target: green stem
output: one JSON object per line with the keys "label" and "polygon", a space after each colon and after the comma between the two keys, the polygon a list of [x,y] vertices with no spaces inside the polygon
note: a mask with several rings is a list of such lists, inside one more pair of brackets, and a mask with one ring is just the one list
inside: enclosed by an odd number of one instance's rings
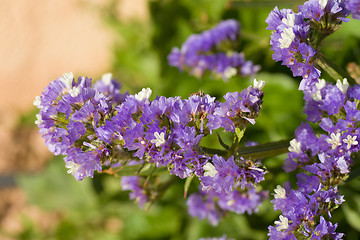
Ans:
{"label": "green stem", "polygon": [[272,157],[282,154],[286,153],[288,152],[289,142],[291,140],[282,140],[280,141],[267,143],[259,145],[247,147],[243,147],[238,149],[237,153],[242,157],[249,160],[255,160],[263,158]]}
{"label": "green stem", "polygon": [[339,79],[347,78],[348,81],[350,85],[355,85],[356,83],[356,81],[345,71],[329,59],[322,55],[320,55],[315,61],[316,65],[318,66],[329,74],[335,81],[335,82]]}
{"label": "green stem", "polygon": [[[276,156],[288,152],[289,142],[291,140],[281,140],[283,141],[273,142],[267,143],[254,146],[237,148],[236,151],[238,155],[246,159],[251,160],[255,160],[263,158]],[[214,155],[216,154],[220,156],[227,157],[227,151],[202,147],[201,146],[201,150],[205,153],[210,155]]]}
{"label": "green stem", "polygon": [[149,169],[145,169],[143,170],[142,166],[138,165],[133,165],[135,166],[128,166],[122,167],[119,169],[114,168],[114,173],[119,176],[136,176],[134,175],[141,176],[147,176],[151,174],[154,175],[160,174],[169,171],[164,167],[156,168],[155,166],[151,166]]}

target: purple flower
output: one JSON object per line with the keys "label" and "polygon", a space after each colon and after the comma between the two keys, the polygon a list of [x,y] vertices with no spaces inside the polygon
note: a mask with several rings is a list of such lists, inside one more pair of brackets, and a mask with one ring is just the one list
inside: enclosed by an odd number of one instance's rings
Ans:
{"label": "purple flower", "polygon": [[259,82],[255,80],[254,87],[250,86],[246,89],[245,89],[240,93],[237,92],[227,93],[224,97],[226,101],[223,103],[221,103],[215,108],[213,113],[208,115],[208,123],[207,125],[211,131],[212,130],[222,127],[227,131],[235,132],[235,128],[245,129],[247,123],[255,124],[255,120],[258,115],[260,110],[262,106],[262,102],[263,94],[262,88],[265,83],[262,81]]}
{"label": "purple flower", "polygon": [[37,115],[36,123],[40,129],[40,133],[45,140],[45,143],[55,155],[66,155],[64,160],[69,173],[73,174],[77,180],[81,180],[85,177],[93,177],[94,171],[102,171],[101,161],[105,158],[109,157],[111,150],[110,150],[114,135],[111,122],[108,121],[114,113],[114,107],[108,97],[91,87],[91,79],[80,76],[76,82],[70,72],[50,83],[41,96],[36,99],[36,104],[40,111]]}
{"label": "purple flower", "polygon": [[273,30],[270,42],[271,48],[274,52],[273,59],[277,61],[282,61],[282,64],[290,68],[294,76],[302,76],[303,78],[299,87],[300,90],[310,90],[312,86],[316,83],[320,75],[320,70],[316,68],[314,64],[318,55],[318,51],[321,47],[321,44],[324,37],[337,30],[342,21],[347,21],[346,18],[350,13],[345,7],[345,0],[310,0],[298,7],[298,14],[289,9],[284,9],[280,10],[276,7],[269,15],[266,21],[268,24],[268,30]]}
{"label": "purple flower", "polygon": [[239,187],[242,189],[249,188],[253,188],[255,184],[259,183],[260,181],[264,180],[264,176],[266,171],[259,166],[254,165],[253,163],[242,158],[238,159],[236,164],[233,156],[228,159],[215,155],[214,155],[212,159],[212,164],[209,162],[204,166],[205,172],[203,176],[200,179],[204,189],[212,189],[216,192],[230,194],[231,192]]}
{"label": "purple flower", "polygon": [[186,203],[188,207],[188,211],[191,216],[193,217],[197,217],[200,219],[204,219],[206,218],[210,223],[211,224],[215,226],[217,225],[221,217],[224,213],[219,209],[217,208],[215,203],[216,195],[215,195],[211,193],[213,192],[210,191],[206,192],[200,192],[200,194],[194,194],[190,195]]}
{"label": "purple flower", "polygon": [[358,0],[347,0],[346,2],[345,0],[346,7],[349,11],[350,9],[353,18],[360,20],[360,1]]}
{"label": "purple flower", "polygon": [[139,205],[140,208],[143,208],[148,199],[147,198],[146,192],[144,188],[140,186],[141,178],[142,177],[134,176],[123,176],[121,179],[121,186],[123,190],[127,190],[131,191],[130,195],[130,199],[133,199],[137,201]]}
{"label": "purple flower", "polygon": [[238,39],[240,31],[240,26],[238,22],[234,20],[224,20],[215,27],[200,34],[193,34],[185,41],[180,49],[175,47],[172,50],[168,57],[169,64],[183,70],[187,71],[192,75],[199,77],[203,76],[205,72],[209,72],[218,77],[220,77],[226,80],[236,75],[246,76],[255,74],[259,71],[260,67],[256,65],[253,65],[251,61],[246,61],[243,53],[239,53],[233,50],[234,46],[229,49],[221,49],[226,45],[233,45]]}

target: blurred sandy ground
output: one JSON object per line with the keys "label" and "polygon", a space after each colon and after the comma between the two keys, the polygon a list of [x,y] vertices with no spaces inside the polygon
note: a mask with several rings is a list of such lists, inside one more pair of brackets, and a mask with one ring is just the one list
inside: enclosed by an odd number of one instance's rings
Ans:
{"label": "blurred sandy ground", "polygon": [[[41,168],[50,156],[35,128],[18,128],[18,120],[20,115],[31,111],[34,107],[32,103],[36,95],[40,95],[44,87],[50,82],[66,72],[73,72],[75,76],[84,75],[91,77],[98,77],[111,70],[112,53],[111,48],[115,38],[114,34],[111,30],[101,19],[100,10],[112,0],[0,0],[0,7],[0,100],[0,176],[8,175],[18,171],[35,171]],[[123,21],[136,20],[147,21],[148,15],[146,0],[122,0],[116,5],[117,13]],[[21,201],[14,205],[18,211],[20,206],[25,207],[25,201],[20,192],[9,193],[7,189],[1,189],[0,196],[0,228],[7,229],[16,228],[16,223],[7,220],[8,226],[4,226],[7,214],[2,211],[13,212],[9,207],[14,199]],[[2,197],[8,195],[8,200]]]}

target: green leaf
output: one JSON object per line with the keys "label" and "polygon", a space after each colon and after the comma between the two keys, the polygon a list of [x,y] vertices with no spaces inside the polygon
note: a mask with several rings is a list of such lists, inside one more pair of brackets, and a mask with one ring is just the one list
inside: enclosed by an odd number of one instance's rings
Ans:
{"label": "green leaf", "polygon": [[237,140],[239,143],[244,135],[245,131],[245,130],[246,129],[235,128],[235,132],[237,139]]}
{"label": "green leaf", "polygon": [[358,231],[360,231],[360,213],[359,215],[360,207],[360,195],[357,194],[352,196],[352,201],[351,207],[349,203],[345,202],[342,207],[346,219],[349,225]]}
{"label": "green leaf", "polygon": [[66,173],[65,165],[61,157],[55,157],[49,164],[45,170],[45,171],[35,175],[22,175],[17,177],[17,182],[20,187],[25,190],[28,196],[30,203],[35,204],[44,209],[53,210],[60,210],[81,209],[90,208],[96,204],[96,197],[91,184],[92,179],[85,179],[79,182],[71,175]]}
{"label": "green leaf", "polygon": [[185,184],[184,187],[184,198],[188,197],[187,196],[188,190],[194,177],[194,175],[189,176],[191,177],[186,178]]}

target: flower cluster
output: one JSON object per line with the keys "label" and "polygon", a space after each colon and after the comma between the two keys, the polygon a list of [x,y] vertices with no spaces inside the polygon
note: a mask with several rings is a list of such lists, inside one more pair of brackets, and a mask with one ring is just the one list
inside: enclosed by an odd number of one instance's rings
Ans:
{"label": "flower cluster", "polygon": [[140,208],[143,208],[145,203],[148,201],[148,197],[145,190],[141,184],[141,177],[137,176],[123,176],[121,179],[121,185],[123,190],[127,190],[131,191],[130,195],[130,199],[133,199],[138,202]]}
{"label": "flower cluster", "polygon": [[243,53],[236,52],[234,50],[236,42],[239,38],[240,32],[240,24],[234,20],[226,20],[221,22],[215,27],[200,34],[193,34],[185,41],[180,49],[175,47],[172,50],[168,57],[169,64],[178,68],[184,70],[197,77],[203,76],[205,72],[209,72],[226,80],[236,75],[245,76],[256,74],[260,68],[259,66],[255,65],[250,61],[246,61]]}
{"label": "flower cluster", "polygon": [[269,15],[266,21],[268,24],[267,30],[274,30],[270,40],[271,48],[274,52],[273,59],[277,61],[282,61],[282,64],[290,68],[294,76],[301,76],[303,79],[299,88],[301,90],[307,90],[314,84],[320,76],[321,72],[316,66],[316,60],[319,56],[319,49],[321,48],[324,38],[338,29],[342,21],[346,21],[345,17],[349,15],[350,13],[345,6],[345,0],[310,0],[298,7],[298,13],[294,13],[291,9],[284,9],[280,10],[276,7]]}
{"label": "flower cluster", "polygon": [[[253,123],[261,108],[263,93],[261,89],[264,86],[262,81],[256,82],[255,86],[244,90],[240,93],[231,93],[234,98],[226,98],[224,103],[219,102],[208,95],[203,96],[195,95],[183,100],[179,97],[157,97],[153,100],[149,102],[150,89],[145,89],[137,95],[131,95],[126,98],[125,102],[115,108],[117,113],[111,120],[109,125],[113,126],[114,133],[123,143],[123,147],[128,151],[133,152],[133,156],[141,159],[145,159],[159,167],[163,166],[169,168],[171,173],[182,178],[188,177],[194,173],[198,176],[202,176],[204,166],[210,157],[200,151],[199,144],[202,138],[207,135],[213,130],[225,126],[233,126],[224,130],[235,132],[235,128],[245,128],[247,122]],[[222,118],[216,126],[210,119]]]}
{"label": "flower cluster", "polygon": [[263,201],[268,195],[267,191],[257,191],[257,184],[264,179],[264,175],[266,174],[266,170],[262,167],[260,162],[254,163],[248,160],[247,161],[241,157],[235,161],[233,156],[228,159],[215,155],[214,155],[212,159],[204,167],[205,172],[203,176],[200,177],[202,188],[199,193],[192,194],[187,201],[190,215],[202,219],[207,218],[212,225],[217,225],[218,222],[223,215],[225,211],[230,211],[238,214],[242,214],[246,212],[250,214],[257,211],[257,209]]}
{"label": "flower cluster", "polygon": [[[251,86],[240,93],[230,93],[225,97],[226,101],[222,103],[207,95],[203,96],[195,95],[183,100],[179,97],[170,98],[162,97],[156,97],[153,101],[149,100],[151,93],[151,89],[144,89],[136,95],[121,94],[117,83],[108,75],[104,75],[102,80],[91,86],[91,79],[80,77],[76,82],[71,74],[65,74],[64,76],[50,83],[41,96],[36,98],[35,104],[40,110],[36,122],[44,139],[50,150],[56,155],[67,155],[64,159],[67,167],[77,180],[81,180],[85,177],[93,177],[94,171],[102,171],[102,164],[126,151],[135,158],[145,160],[150,163],[154,163],[158,167],[165,166],[169,168],[171,173],[182,178],[189,177],[193,172],[198,176],[202,176],[204,166],[210,157],[200,151],[199,144],[201,139],[215,129],[223,127],[228,131],[233,131],[237,128],[245,129],[247,121],[253,124],[261,107],[263,94],[262,89],[263,81],[255,81],[254,87]],[[218,124],[214,124],[214,119],[219,119]]]}
{"label": "flower cluster", "polygon": [[360,20],[360,1],[358,0],[348,0],[345,2],[347,9],[349,9],[350,10],[353,18],[358,19]]}
{"label": "flower cluster", "polygon": [[339,195],[337,186],[347,178],[352,164],[351,154],[359,151],[360,147],[357,140],[360,136],[360,132],[356,123],[360,120],[360,112],[357,107],[360,96],[360,89],[358,85],[350,87],[346,79],[342,81],[338,80],[336,85],[329,84],[320,78],[310,91],[304,91],[305,107],[305,112],[309,121],[318,123],[323,132],[317,135],[308,123],[301,124],[295,132],[295,138],[290,143],[288,158],[284,160],[284,171],[291,172],[298,168],[305,172],[297,174],[297,190],[290,189],[288,185],[286,190],[279,185],[275,191],[274,209],[283,211],[279,221],[275,221],[276,227],[270,226],[270,239],[295,239],[295,236],[304,236],[319,239],[324,236],[340,240],[343,234],[335,232],[337,224],[333,224],[325,219],[322,215],[327,214],[331,218],[331,211],[338,207],[344,200],[342,195]]}
{"label": "flower cluster", "polygon": [[307,123],[302,124],[295,130],[295,138],[290,141],[289,153],[284,163],[284,171],[291,172],[297,169],[302,172],[297,175],[297,190],[291,189],[290,184],[286,183],[284,187],[278,186],[275,190],[274,209],[282,212],[278,221],[275,221],[275,226],[269,226],[269,233],[270,239],[294,239],[301,238],[322,239],[326,238],[341,239],[344,234],[335,232],[337,224],[333,224],[322,216],[327,214],[330,220],[331,212],[344,202],[343,196],[339,194],[337,187],[348,177],[352,163],[351,155],[360,150],[357,140],[360,136],[357,124],[360,118],[360,112],[358,108],[358,101],[360,97],[358,86],[350,87],[347,79],[337,80],[336,85],[329,84],[324,79],[320,79],[320,72],[317,68],[316,63],[323,40],[328,35],[334,32],[350,13],[349,9],[350,3],[342,0],[311,0],[298,7],[298,14],[288,9],[279,10],[275,8],[270,14],[266,21],[269,25],[268,29],[274,30],[271,39],[272,50],[276,53],[272,57],[277,61],[281,61],[291,69],[294,76],[303,76],[299,89],[304,91],[305,106],[304,111],[307,115],[307,120],[320,127],[320,132],[315,130]]}
{"label": "flower cluster", "polygon": [[[240,92],[227,93],[222,103],[207,95],[194,95],[185,100],[178,97],[157,97],[150,101],[152,92],[150,88],[143,89],[137,94],[120,93],[120,85],[107,74],[92,86],[91,79],[80,77],[75,81],[71,72],[53,81],[33,103],[40,109],[36,122],[47,146],[56,155],[65,155],[64,161],[69,172],[79,181],[87,177],[93,177],[95,171],[101,172],[106,167],[144,166],[148,164],[167,168],[172,174],[182,178],[193,176],[199,177],[202,187],[201,193],[190,196],[188,201],[189,211],[191,215],[209,219],[211,223],[216,224],[225,211],[232,211],[240,214],[246,212],[252,214],[267,195],[267,191],[257,191],[256,185],[263,180],[266,171],[260,162],[252,162],[236,155],[227,159],[207,152],[199,145],[202,138],[219,128],[229,132],[243,131],[249,123],[254,124],[262,105],[264,82],[255,80],[253,85]],[[122,177],[121,184],[124,190],[131,190],[130,198],[137,200],[142,208],[151,196],[139,175]]]}
{"label": "flower cluster", "polygon": [[116,81],[112,80],[110,75],[104,75],[97,85],[93,87],[91,85],[91,79],[80,76],[76,82],[71,72],[64,75],[52,82],[45,89],[41,96],[36,97],[34,103],[40,110],[35,123],[39,126],[40,132],[51,152],[56,155],[67,155],[64,159],[68,173],[71,173],[77,180],[81,180],[86,177],[92,177],[95,170],[101,172],[103,163],[110,157],[115,150],[111,144],[112,139],[107,128],[109,118],[115,114],[114,106],[122,101],[127,94],[120,94],[120,85]]}

